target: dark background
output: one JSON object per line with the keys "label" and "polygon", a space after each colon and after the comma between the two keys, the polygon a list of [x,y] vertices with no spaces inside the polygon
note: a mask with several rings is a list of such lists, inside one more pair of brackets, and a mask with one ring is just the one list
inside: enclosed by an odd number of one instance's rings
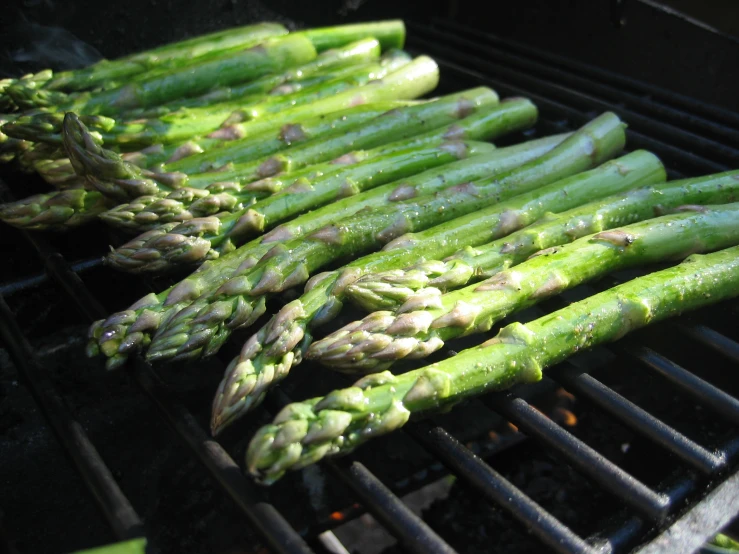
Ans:
{"label": "dark background", "polygon": [[452,19],[516,41],[536,46],[680,92],[708,102],[739,110],[739,86],[735,77],[739,56],[739,4],[734,0],[528,0],[505,1],[439,0],[412,1],[384,0],[207,0],[129,0],[122,2],[91,0],[6,0],[0,19],[0,73],[6,75],[49,66],[59,68],[95,59],[98,52],[108,58],[227,26],[265,20],[281,21],[292,27],[318,26],[353,21],[395,17],[429,23],[435,18]]}

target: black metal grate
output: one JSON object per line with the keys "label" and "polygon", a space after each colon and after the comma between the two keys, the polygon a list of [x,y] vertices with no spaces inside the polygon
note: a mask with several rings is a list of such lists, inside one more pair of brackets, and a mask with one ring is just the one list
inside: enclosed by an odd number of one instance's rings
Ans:
{"label": "black metal grate", "polygon": [[[518,391],[486,395],[484,403],[612,496],[622,509],[609,528],[595,536],[579,536],[471,451],[443,427],[429,421],[410,424],[404,432],[430,455],[485,499],[509,513],[553,552],[598,554],[633,551],[683,553],[692,552],[739,513],[738,431],[718,448],[698,443],[589,374],[587,362],[563,364],[546,372],[548,377],[679,459],[680,470],[663,478],[657,486],[647,485],[538,411]],[[409,48],[435,57],[442,70],[441,92],[477,85],[489,85],[503,95],[529,96],[541,109],[538,132],[547,133],[578,126],[603,110],[613,110],[629,123],[629,146],[653,150],[669,165],[672,178],[719,171],[739,166],[739,118],[733,114],[587,66],[446,23],[433,26],[409,25]],[[0,333],[21,376],[117,538],[122,539],[146,534],[144,525],[83,430],[52,385],[47,370],[39,364],[5,300],[0,296]],[[211,439],[188,410],[145,363],[136,360],[129,369],[132,378],[211,475],[216,486],[230,498],[272,551],[283,553],[311,553],[308,542],[245,476],[223,446]],[[350,495],[394,535],[408,552],[455,552],[440,536],[415,514],[368,467],[351,456],[322,464],[325,470],[345,486]],[[739,425],[739,400],[672,361],[639,332],[634,338],[607,349],[620,362],[660,375],[668,387],[679,389],[732,426]],[[69,262],[40,238],[23,233],[43,263],[46,274],[2,284],[1,296],[20,295],[50,278],[90,321],[105,316],[105,311],[83,280],[86,271],[99,265],[98,259]],[[671,329],[697,349],[719,353],[731,364],[739,363],[739,343],[709,327],[680,319]],[[284,392],[276,390],[267,403],[267,410],[289,401]],[[557,300],[545,304],[545,308],[556,307]]]}

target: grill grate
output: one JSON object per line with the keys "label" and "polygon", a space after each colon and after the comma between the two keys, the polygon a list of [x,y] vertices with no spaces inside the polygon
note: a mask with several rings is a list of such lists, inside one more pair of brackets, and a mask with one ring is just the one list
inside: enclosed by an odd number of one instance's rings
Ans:
{"label": "grill grate", "polygon": [[[651,539],[638,553],[686,553],[694,551],[739,512],[739,473],[734,473],[739,452],[739,432],[715,450],[702,445],[657,418],[588,373],[588,363],[567,363],[547,371],[546,381],[555,381],[679,459],[681,470],[664,478],[656,487],[644,483],[536,410],[519,392],[487,394],[484,403],[614,497],[624,506],[610,529],[597,536],[579,536],[455,438],[445,427],[429,422],[412,423],[403,431],[429,454],[488,501],[511,514],[550,550],[561,553],[603,554],[627,551]],[[613,110],[630,124],[629,145],[654,151],[670,166],[672,177],[727,170],[739,164],[739,117],[728,112],[597,69],[448,23],[433,26],[409,25],[409,48],[427,53],[437,59],[442,70],[442,89],[486,84],[506,95],[528,95],[542,110],[538,132],[549,133],[580,125],[600,111]],[[47,369],[36,360],[3,296],[23,294],[51,279],[90,321],[105,316],[105,310],[84,283],[85,272],[99,266],[97,258],[70,262],[40,238],[23,233],[43,264],[45,273],[0,285],[0,333],[21,376],[118,540],[146,534],[144,525],[83,430],[52,385]],[[281,553],[310,553],[308,542],[245,476],[224,448],[209,437],[189,411],[146,364],[138,360],[129,368],[131,377],[208,472],[219,489],[233,500],[250,526],[260,533],[269,549]],[[351,456],[321,465],[410,552],[455,552],[431,527],[417,516],[366,466]],[[732,425],[739,425],[739,400],[668,359],[638,333],[625,345],[619,342],[608,349],[622,363],[634,364],[659,376]],[[672,328],[687,340],[720,354],[728,363],[739,364],[739,343],[709,327],[680,320]],[[276,408],[290,400],[279,389],[268,400],[268,408]],[[321,542],[310,542],[316,548],[327,549]],[[557,299],[544,306],[556,307]]]}

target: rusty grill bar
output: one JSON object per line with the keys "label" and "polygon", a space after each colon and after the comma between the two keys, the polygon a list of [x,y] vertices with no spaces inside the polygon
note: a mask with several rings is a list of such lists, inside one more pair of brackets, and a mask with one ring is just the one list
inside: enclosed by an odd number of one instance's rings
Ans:
{"label": "rusty grill bar", "polygon": [[[440,426],[427,421],[410,424],[403,432],[487,500],[510,514],[551,550],[560,553],[601,554],[628,552],[641,543],[640,552],[690,553],[729,522],[739,511],[739,433],[716,449],[696,442],[588,374],[589,368],[567,362],[548,371],[545,380],[553,380],[681,460],[681,470],[655,488],[646,485],[539,412],[516,392],[487,394],[484,403],[614,497],[622,504],[622,518],[598,536],[580,537]],[[616,111],[629,125],[629,147],[651,149],[666,162],[673,178],[739,167],[739,115],[613,74],[449,23],[438,23],[433,26],[409,24],[409,49],[426,52],[440,62],[443,89],[487,84],[505,95],[526,95],[540,107],[541,120],[537,127],[542,134],[578,126],[602,110]],[[90,321],[105,316],[104,309],[84,283],[84,272],[99,265],[97,258],[69,262],[42,239],[23,233],[44,265],[45,273],[0,285],[0,334],[24,382],[118,539],[145,535],[145,527],[87,436],[52,385],[47,370],[38,363],[3,296],[22,294],[50,279]],[[222,446],[214,441],[144,362],[137,360],[128,367],[130,375],[167,423],[208,471],[217,487],[234,501],[247,522],[273,552],[307,554],[322,543],[300,535],[252,483]],[[362,463],[349,457],[322,464],[409,552],[448,554],[455,551]],[[619,342],[608,349],[624,364],[638,364],[731,424],[739,426],[739,400],[672,361],[637,335],[625,346]],[[675,328],[698,348],[720,352],[730,363],[739,364],[739,343],[703,324],[691,325],[679,318]],[[263,409],[276,409],[290,400],[278,389]],[[546,302],[545,309],[556,308],[562,300]],[[666,529],[687,533],[687,542]]]}

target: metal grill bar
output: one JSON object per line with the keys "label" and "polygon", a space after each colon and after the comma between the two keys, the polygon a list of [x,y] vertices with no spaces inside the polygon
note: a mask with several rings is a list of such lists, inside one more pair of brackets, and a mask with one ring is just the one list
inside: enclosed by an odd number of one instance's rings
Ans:
{"label": "metal grill bar", "polygon": [[456,552],[433,531],[376,477],[362,463],[339,460],[329,462],[325,464],[331,471],[335,475],[356,494],[361,504],[365,506],[409,551],[418,554],[455,554]]}
{"label": "metal grill bar", "polygon": [[[536,74],[559,83],[564,83],[579,90],[591,93],[604,100],[617,103],[638,111],[643,114],[656,116],[667,122],[701,131],[719,140],[727,139],[739,144],[739,132],[726,126],[698,117],[693,114],[659,104],[626,91],[602,84],[581,76],[568,73],[551,65],[524,58],[510,52],[503,52],[498,46],[485,49],[485,58],[507,66],[511,66],[526,70],[530,74]],[[461,36],[438,30],[431,31],[428,27],[410,25],[411,32],[420,31],[435,32],[444,37],[444,40],[452,43],[468,52],[480,52],[480,42],[473,41]]]}
{"label": "metal grill bar", "polygon": [[524,433],[542,442],[548,447],[562,456],[574,467],[595,481],[601,486],[651,520],[660,521],[664,519],[669,505],[669,499],[664,495],[654,491],[627,473],[534,408],[524,400],[509,393],[492,393],[484,398],[491,407],[506,417]]}
{"label": "metal grill bar", "polygon": [[2,296],[0,296],[0,336],[9,352],[20,377],[33,396],[35,401],[65,452],[69,456],[104,517],[117,539],[122,540],[143,536],[144,532],[143,522],[121,490],[80,423],[72,417],[53,385],[46,370],[38,362],[30,345],[17,325],[13,314]]}
{"label": "metal grill bar", "polygon": [[487,500],[502,507],[525,526],[528,530],[554,551],[563,554],[592,554],[595,550],[566,526],[553,516],[440,427],[433,427],[425,423],[407,426],[407,432],[425,448],[436,456],[457,476],[463,479],[486,497]]}
{"label": "metal grill bar", "polygon": [[264,538],[271,549],[275,552],[283,554],[311,554],[311,550],[305,542],[287,522],[272,504],[265,502],[253,484],[245,478],[241,470],[236,463],[220,445],[206,434],[186,408],[177,402],[143,362],[136,360],[133,365],[133,375],[137,383],[156,406],[164,418],[182,440],[188,445],[199,460],[209,471],[220,487],[235,503],[251,524]]}
{"label": "metal grill bar", "polygon": [[659,100],[688,111],[721,122],[739,127],[739,114],[701,101],[694,98],[682,95],[668,89],[664,89],[623,75],[615,73],[543,50],[538,49],[507,38],[503,39],[489,33],[482,32],[449,20],[434,19],[435,25],[455,30],[462,33],[466,36],[473,36],[478,40],[488,43],[497,48],[506,49],[558,66],[578,75],[583,75],[623,90],[629,89],[635,93]]}
{"label": "metal grill bar", "polygon": [[[521,70],[508,68],[488,61],[488,57],[482,58],[468,52],[463,53],[453,49],[444,50],[446,58],[459,62],[463,55],[466,62],[487,73],[517,84],[545,93],[548,97],[567,102],[575,101],[578,105],[590,110],[603,111],[614,111],[627,121],[633,128],[662,140],[667,140],[683,148],[687,148],[719,163],[736,165],[739,161],[739,151],[725,145],[665,123],[658,122],[619,105],[601,100],[562,85],[557,82],[542,79],[531,75]],[[442,44],[448,45],[447,39],[434,32],[428,32],[429,38],[413,37],[413,44],[425,51],[438,51]]]}
{"label": "metal grill bar", "polygon": [[572,364],[564,364],[550,373],[560,382],[572,392],[591,401],[630,427],[666,448],[674,454],[703,473],[712,474],[726,467],[727,460],[722,456],[715,455],[617,393],[590,375],[581,372]]}
{"label": "metal grill bar", "polygon": [[[539,108],[542,113],[557,118],[563,118],[579,125],[584,124],[592,118],[593,114],[574,109],[540,95],[533,90],[510,85],[508,83],[453,62],[445,58],[445,51],[438,51],[433,55],[443,74],[450,74],[456,77],[492,87],[502,95],[511,96],[524,96],[530,98]],[[696,174],[722,172],[729,168],[722,164],[718,164],[690,152],[654,139],[632,130],[627,129],[628,144],[632,147],[647,149],[657,154],[664,161],[670,165]],[[673,172],[673,177],[678,178],[681,176]]]}
{"label": "metal grill bar", "polygon": [[708,408],[713,410],[734,424],[739,426],[739,400],[726,393],[649,348],[641,347],[633,351],[625,351],[632,356],[661,375],[688,394],[697,398]]}
{"label": "metal grill bar", "polygon": [[695,325],[691,326],[685,325],[678,325],[678,328],[687,335],[698,342],[707,346],[718,352],[735,363],[739,364],[739,343],[734,341],[714,330],[704,325]]}

